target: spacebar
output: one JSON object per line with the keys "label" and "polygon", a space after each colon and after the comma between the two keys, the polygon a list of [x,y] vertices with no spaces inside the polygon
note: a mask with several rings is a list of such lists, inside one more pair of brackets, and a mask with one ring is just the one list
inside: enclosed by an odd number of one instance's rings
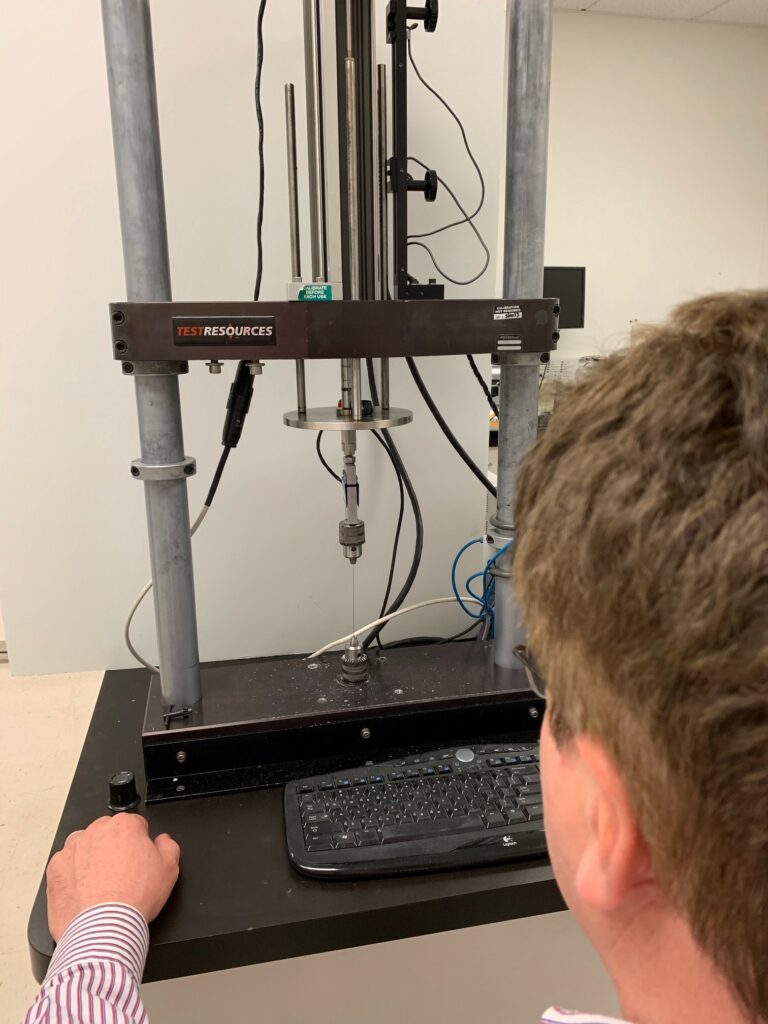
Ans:
{"label": "spacebar", "polygon": [[445,822],[429,821],[382,826],[382,844],[386,844],[432,837],[440,835],[448,835],[476,831],[485,831],[485,825],[480,817],[469,817],[449,820]]}

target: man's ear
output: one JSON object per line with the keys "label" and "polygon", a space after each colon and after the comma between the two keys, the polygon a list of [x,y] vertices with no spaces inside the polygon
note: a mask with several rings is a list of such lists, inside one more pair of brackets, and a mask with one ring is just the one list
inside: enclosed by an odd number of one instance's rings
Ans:
{"label": "man's ear", "polygon": [[649,851],[638,825],[621,776],[602,744],[588,736],[578,736],[573,739],[583,779],[586,842],[576,871],[575,884],[580,898],[585,904],[602,911],[614,910],[626,899],[633,887],[651,877]]}

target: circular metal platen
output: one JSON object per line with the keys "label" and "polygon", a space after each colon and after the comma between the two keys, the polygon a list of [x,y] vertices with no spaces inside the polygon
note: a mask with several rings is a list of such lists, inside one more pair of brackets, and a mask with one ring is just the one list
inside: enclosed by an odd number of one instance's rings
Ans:
{"label": "circular metal platen", "polygon": [[357,420],[341,415],[336,406],[309,408],[305,413],[300,413],[296,410],[284,414],[283,421],[285,425],[296,428],[326,431],[352,431],[391,428],[406,424],[412,421],[413,413],[409,410],[398,408],[390,408],[386,412],[379,407],[374,407],[370,416]]}

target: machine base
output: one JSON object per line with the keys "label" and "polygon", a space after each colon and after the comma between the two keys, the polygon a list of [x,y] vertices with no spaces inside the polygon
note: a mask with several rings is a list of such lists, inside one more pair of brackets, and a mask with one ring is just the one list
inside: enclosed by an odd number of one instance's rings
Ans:
{"label": "machine base", "polygon": [[313,661],[295,656],[220,663],[202,667],[203,698],[200,706],[185,719],[163,720],[158,676],[152,677],[142,737],[147,781],[146,803],[284,784],[288,780],[446,745],[536,738],[544,704],[528,690],[523,669],[499,670],[493,664],[493,644],[474,641],[369,652],[371,672],[369,682],[355,686],[341,681],[339,653],[329,654]]}

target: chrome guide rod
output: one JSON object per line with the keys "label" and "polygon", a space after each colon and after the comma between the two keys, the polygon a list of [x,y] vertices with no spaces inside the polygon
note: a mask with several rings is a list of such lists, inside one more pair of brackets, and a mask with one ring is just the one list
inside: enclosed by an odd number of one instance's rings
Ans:
{"label": "chrome guide rod", "polygon": [[[551,64],[552,0],[507,0],[507,84],[503,294],[520,299],[542,296],[543,280],[548,125]],[[502,356],[499,403],[497,511],[491,522],[489,533],[496,538],[498,547],[515,539],[514,513],[518,473],[524,455],[536,439],[539,362],[535,356]],[[495,665],[506,668],[517,666],[513,648],[524,638],[518,607],[509,581],[511,553],[498,561],[495,627]]]}
{"label": "chrome guide rod", "polygon": [[[347,196],[349,232],[348,237],[349,249],[348,253],[349,261],[350,299],[355,300],[360,299],[360,249],[359,226],[360,218],[357,123],[357,96],[355,59],[351,56],[346,56],[345,64],[346,103],[345,101],[346,128]],[[361,371],[359,358],[351,359],[352,403],[353,419],[358,420],[362,419]]]}
{"label": "chrome guide rod", "polygon": [[[301,260],[298,183],[294,84],[285,83],[285,105],[286,129],[288,185],[291,263],[291,274],[294,282],[301,282]],[[300,414],[306,414],[306,374],[304,360],[296,360],[297,409]]]}
{"label": "chrome guide rod", "polygon": [[[382,300],[389,298],[388,280],[389,266],[388,243],[388,229],[387,157],[388,143],[387,96],[386,83],[387,69],[385,64],[378,64],[377,68],[376,89],[377,133],[377,189],[378,237],[378,263],[376,279],[377,290],[376,297]],[[384,412],[388,411],[390,403],[389,392],[390,369],[388,357],[381,357],[380,362],[381,392],[381,406]]]}
{"label": "chrome guide rod", "polygon": [[[171,289],[149,0],[102,0],[102,9],[127,296],[129,302],[170,301]],[[187,486],[183,478],[144,481],[159,660],[162,701],[165,711],[191,708],[201,699],[201,689]],[[184,454],[177,365],[136,364],[134,370],[142,463],[155,466],[182,462]]]}
{"label": "chrome guide rod", "polygon": [[310,183],[311,265],[313,281],[328,281],[328,270],[327,212],[323,89],[320,24],[320,0],[303,0],[304,27],[308,160]]}
{"label": "chrome guide rod", "polygon": [[290,238],[291,262],[291,273],[294,281],[301,281],[301,262],[297,157],[294,86],[291,82],[285,84],[285,102],[287,157]]}

